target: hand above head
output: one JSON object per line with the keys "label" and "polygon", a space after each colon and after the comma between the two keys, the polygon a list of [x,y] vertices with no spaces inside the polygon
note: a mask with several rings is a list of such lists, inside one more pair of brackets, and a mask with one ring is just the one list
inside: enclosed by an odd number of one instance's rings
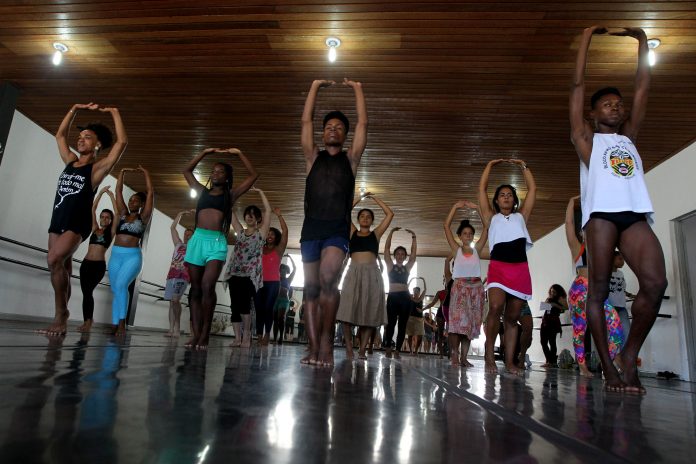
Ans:
{"label": "hand above head", "polygon": [[108,185],[100,189],[99,193],[105,193],[109,191],[110,187],[110,185],[109,187]]}
{"label": "hand above head", "polygon": [[606,27],[598,25],[594,25],[590,27],[589,27],[584,30],[585,33],[598,35],[605,34],[608,32]]}
{"label": "hand above head", "polygon": [[206,155],[215,152],[220,152],[220,149],[218,148],[205,148],[201,153]]}
{"label": "hand above head", "polygon": [[619,31],[615,31],[609,32],[609,35],[616,36],[625,36],[632,37],[638,39],[642,37],[647,37],[645,32],[642,28],[634,27],[626,27]]}
{"label": "hand above head", "polygon": [[367,199],[373,197],[373,196],[372,192],[367,192],[363,194],[362,193],[361,200]]}
{"label": "hand above head", "polygon": [[220,152],[233,154],[234,155],[240,155],[242,154],[241,150],[240,150],[236,148],[227,148],[229,149],[220,150]]}
{"label": "hand above head", "polygon": [[259,192],[262,190],[260,189],[254,185],[252,185],[249,189],[250,191]]}
{"label": "hand above head", "polygon": [[277,216],[281,216],[281,209],[277,207],[276,207],[274,208],[273,209],[273,213]]}
{"label": "hand above head", "polygon": [[133,172],[138,170],[139,169],[129,167],[125,167],[121,169],[122,174],[123,173],[128,172]]}
{"label": "hand above head", "polygon": [[363,85],[359,82],[350,80],[348,78],[344,78],[343,83],[341,84],[348,86],[352,87],[353,88],[360,87]]}
{"label": "hand above head", "polygon": [[313,85],[317,85],[321,88],[329,87],[335,84],[335,81],[331,80],[314,80],[313,83]]}
{"label": "hand above head", "polygon": [[118,108],[114,107],[98,107],[97,109],[102,112],[117,112],[118,110]]}
{"label": "hand above head", "polygon": [[148,172],[142,165],[138,165],[138,168],[133,170],[135,171],[135,170],[143,172],[145,174],[149,173]]}
{"label": "hand above head", "polygon": [[72,106],[76,109],[96,110],[100,109],[99,108],[99,105],[95,103],[91,102],[90,103],[84,104],[76,104]]}
{"label": "hand above head", "polygon": [[186,209],[188,210],[183,210],[179,213],[182,215],[187,215],[194,214],[196,210],[194,209]]}
{"label": "hand above head", "polygon": [[493,159],[495,160],[490,160],[488,163],[489,166],[493,166],[507,161],[506,159]]}
{"label": "hand above head", "polygon": [[404,229],[404,231],[410,233],[414,238],[416,235],[412,230],[408,229]]}

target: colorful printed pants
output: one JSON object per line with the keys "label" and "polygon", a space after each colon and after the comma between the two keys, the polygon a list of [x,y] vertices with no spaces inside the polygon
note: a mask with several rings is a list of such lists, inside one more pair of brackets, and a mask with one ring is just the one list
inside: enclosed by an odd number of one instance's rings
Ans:
{"label": "colorful printed pants", "polygon": [[[577,276],[570,289],[568,295],[568,301],[571,312],[571,316],[573,328],[573,344],[578,364],[585,364],[585,349],[584,344],[587,327],[587,317],[585,307],[587,295],[588,281],[586,277],[581,276]],[[612,359],[613,359],[623,346],[624,339],[622,325],[619,316],[614,307],[605,301],[604,308],[608,339],[609,353]]]}

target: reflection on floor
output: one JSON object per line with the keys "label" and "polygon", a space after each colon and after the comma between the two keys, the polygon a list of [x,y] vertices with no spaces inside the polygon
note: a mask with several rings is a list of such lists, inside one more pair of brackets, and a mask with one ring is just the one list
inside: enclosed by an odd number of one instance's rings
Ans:
{"label": "reflection on floor", "polygon": [[481,360],[471,370],[455,370],[434,356],[388,360],[378,351],[367,361],[345,362],[343,351],[336,350],[337,364],[332,370],[299,365],[304,346],[287,345],[247,350],[227,348],[228,339],[214,338],[209,353],[190,352],[183,348],[183,339],[171,344],[159,332],[132,332],[122,342],[98,333],[82,337],[72,330],[65,339],[51,339],[32,333],[37,324],[3,321],[0,330],[0,463],[69,462],[114,463],[300,462],[305,463],[344,462],[414,463],[467,462],[692,462],[696,455],[695,396],[692,383],[647,380],[648,395],[643,398],[604,393],[599,380],[586,381],[566,371],[533,369],[525,378],[484,374]]}

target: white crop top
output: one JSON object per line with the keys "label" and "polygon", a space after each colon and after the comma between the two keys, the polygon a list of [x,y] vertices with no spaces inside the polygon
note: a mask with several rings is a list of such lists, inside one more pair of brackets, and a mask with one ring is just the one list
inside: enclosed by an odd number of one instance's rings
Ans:
{"label": "white crop top", "polygon": [[594,133],[593,144],[589,167],[584,162],[580,162],[581,205],[582,211],[582,227],[584,228],[593,212],[616,212],[631,211],[637,213],[647,213],[648,223],[653,224],[653,209],[644,178],[644,172],[641,159],[634,145],[628,137],[617,134],[604,134]]}
{"label": "white crop top", "polygon": [[456,254],[453,266],[452,277],[455,278],[466,278],[481,277],[480,260],[476,249],[472,247],[473,255],[465,256],[461,248],[459,248]]}
{"label": "white crop top", "polygon": [[522,238],[526,238],[526,250],[529,250],[533,244],[525,223],[524,216],[520,213],[513,213],[508,216],[506,216],[501,213],[497,213],[492,217],[489,229],[489,245],[491,252],[497,244],[510,242]]}

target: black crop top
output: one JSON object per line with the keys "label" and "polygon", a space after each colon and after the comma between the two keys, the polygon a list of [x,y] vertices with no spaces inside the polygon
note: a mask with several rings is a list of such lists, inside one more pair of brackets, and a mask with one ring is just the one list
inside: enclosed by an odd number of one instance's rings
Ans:
{"label": "black crop top", "polygon": [[509,242],[497,243],[491,252],[490,257],[493,260],[509,263],[518,263],[527,262],[527,257],[526,250],[527,240],[524,236],[520,238]]}
{"label": "black crop top", "polygon": [[112,240],[111,231],[111,226],[104,228],[102,235],[97,235],[96,231],[92,233],[89,239],[89,244],[100,245],[107,249],[108,249],[110,245]]}
{"label": "black crop top", "polygon": [[362,252],[371,252],[375,254],[375,255],[379,255],[379,243],[375,234],[373,230],[370,234],[366,236],[360,236],[357,231],[352,234],[349,244],[349,253]]}
{"label": "black crop top", "polygon": [[224,214],[225,213],[224,200],[224,193],[217,195],[211,195],[210,190],[206,188],[202,191],[197,203],[196,212],[196,218],[200,210],[207,209],[215,209],[220,211]]}
{"label": "black crop top", "polygon": [[399,284],[408,284],[409,271],[405,266],[401,265],[394,265],[388,273],[389,281],[390,283]]}
{"label": "black crop top", "polygon": [[121,216],[119,224],[117,230],[117,235],[121,234],[125,235],[129,235],[138,238],[142,238],[146,227],[141,218],[139,214],[136,219],[132,222],[126,222],[126,216]]}

